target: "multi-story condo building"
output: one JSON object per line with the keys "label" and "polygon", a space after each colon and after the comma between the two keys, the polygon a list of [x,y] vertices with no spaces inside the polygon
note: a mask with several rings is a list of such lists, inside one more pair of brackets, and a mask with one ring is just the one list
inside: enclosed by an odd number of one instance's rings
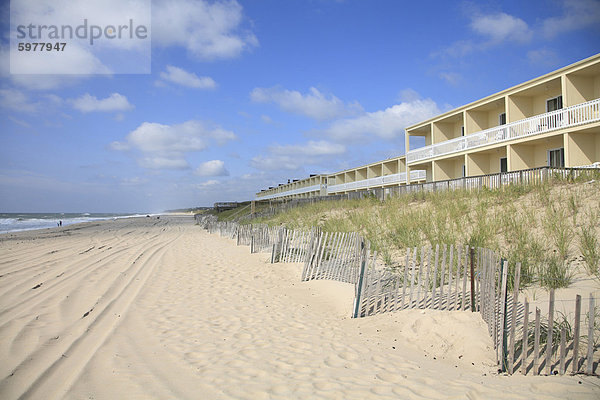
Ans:
{"label": "multi-story condo building", "polygon": [[255,199],[256,201],[276,199],[282,199],[303,198],[327,195],[327,175],[311,175],[310,177],[298,180],[289,181],[284,184],[280,184],[277,186],[262,190],[256,194]]}
{"label": "multi-story condo building", "polygon": [[[404,155],[326,175],[314,175],[308,178],[297,180],[266,189],[256,193],[255,200],[289,199],[342,194],[373,189],[388,189],[407,184],[406,159]],[[425,171],[413,170],[410,178],[410,182],[424,182],[426,177]]]}
{"label": "multi-story condo building", "polygon": [[[328,180],[327,193],[331,195],[334,194],[342,194],[346,193],[379,188],[388,189],[402,185],[407,185],[406,159],[405,155],[377,162],[345,170],[329,175]],[[412,170],[410,182],[425,181],[425,171]]]}
{"label": "multi-story condo building", "polygon": [[[428,182],[521,170],[545,166],[560,167],[573,167],[586,166],[600,161],[600,54],[576,63],[413,125],[406,129],[407,170],[425,170]],[[412,150],[409,145],[409,138],[415,136],[425,137],[425,146]]]}
{"label": "multi-story condo building", "polygon": [[[401,156],[326,175],[316,175],[263,190],[256,194],[255,200],[288,199],[348,193],[373,189],[388,189],[414,183],[434,182],[542,167],[580,167],[600,163],[600,54],[576,63],[408,127],[405,134],[406,156]],[[425,146],[411,150],[409,138],[419,136],[425,138]]]}

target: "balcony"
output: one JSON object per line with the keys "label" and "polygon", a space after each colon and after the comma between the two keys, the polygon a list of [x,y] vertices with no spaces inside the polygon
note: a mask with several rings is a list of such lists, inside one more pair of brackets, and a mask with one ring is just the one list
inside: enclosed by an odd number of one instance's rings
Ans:
{"label": "balcony", "polygon": [[449,155],[485,146],[520,138],[538,135],[557,130],[594,122],[600,121],[600,98],[591,101],[510,123],[439,143],[412,150],[407,153],[407,163],[410,164],[442,156]]}
{"label": "balcony", "polygon": [[[379,187],[392,184],[406,184],[406,172],[401,172],[403,173],[392,174],[384,176],[371,178],[358,181],[328,186],[327,191],[329,195],[337,192],[342,192],[352,190],[371,189],[369,188]],[[422,180],[426,179],[426,171],[422,170],[411,171],[411,180]]]}
{"label": "balcony", "polygon": [[294,189],[282,192],[279,192],[268,195],[263,196],[257,195],[255,196],[255,200],[266,200],[283,197],[289,196],[316,191],[320,191],[321,185],[318,184],[310,186]]}

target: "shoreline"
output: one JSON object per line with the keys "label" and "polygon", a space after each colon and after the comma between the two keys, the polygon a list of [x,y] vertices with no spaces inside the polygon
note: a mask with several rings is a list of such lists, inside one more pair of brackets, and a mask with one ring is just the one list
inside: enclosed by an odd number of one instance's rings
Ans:
{"label": "shoreline", "polygon": [[494,353],[484,324],[472,313],[423,310],[383,314],[360,319],[350,319],[354,285],[327,281],[300,282],[301,264],[269,264],[267,254],[250,254],[247,246],[236,246],[232,240],[211,235],[196,226],[192,216],[169,216],[158,219],[144,217],[83,223],[68,227],[14,233],[14,239],[0,234],[0,358],[7,361],[0,365],[0,397],[5,398],[197,398],[200,392],[203,398],[356,398],[566,398],[584,399],[600,396],[597,377],[567,376],[502,376],[495,373]]}
{"label": "shoreline", "polygon": [[6,231],[0,232],[0,239],[4,235],[15,234],[23,232],[30,232],[34,231],[38,232],[51,231],[58,231],[77,226],[85,226],[86,224],[90,224],[106,222],[123,219],[134,219],[138,218],[142,219],[153,218],[164,216],[188,216],[188,214],[170,213],[154,213],[152,214],[137,214],[100,218],[87,221],[77,222],[66,224],[62,226],[58,226],[34,228],[28,228]]}

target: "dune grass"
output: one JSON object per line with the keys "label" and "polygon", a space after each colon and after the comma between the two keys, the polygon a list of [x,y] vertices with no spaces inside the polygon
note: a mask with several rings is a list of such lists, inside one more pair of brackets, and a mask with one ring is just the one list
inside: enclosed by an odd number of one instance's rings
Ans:
{"label": "dune grass", "polygon": [[598,270],[600,259],[598,214],[595,210],[600,208],[600,183],[594,180],[581,183],[561,179],[536,185],[512,185],[494,190],[485,189],[474,191],[461,190],[438,192],[416,192],[387,199],[384,203],[373,197],[356,200],[348,200],[313,203],[288,210],[270,217],[255,219],[252,223],[266,223],[270,225],[284,225],[290,228],[306,228],[317,226],[327,232],[359,232],[368,240],[384,262],[392,267],[401,262],[407,248],[452,244],[491,248],[498,251],[508,262],[511,276],[517,262],[521,262],[521,284],[525,286],[537,283],[547,288],[568,287],[575,273],[571,260],[576,254],[582,257],[590,273]]}

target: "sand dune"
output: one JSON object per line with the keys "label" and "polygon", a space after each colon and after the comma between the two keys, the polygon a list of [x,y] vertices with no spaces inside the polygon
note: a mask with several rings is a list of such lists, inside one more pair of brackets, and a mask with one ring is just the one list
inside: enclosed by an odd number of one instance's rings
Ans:
{"label": "sand dune", "polygon": [[0,236],[0,398],[149,399],[212,399],[225,398],[260,399],[314,398],[333,399],[397,398],[557,398],[587,399],[600,397],[600,380],[588,377],[548,377],[498,376],[487,330],[477,315],[471,313],[410,310],[354,320],[349,318],[354,287],[338,282],[300,282],[300,264],[267,264],[267,255],[250,255],[248,248],[200,230],[189,216],[118,220]]}

